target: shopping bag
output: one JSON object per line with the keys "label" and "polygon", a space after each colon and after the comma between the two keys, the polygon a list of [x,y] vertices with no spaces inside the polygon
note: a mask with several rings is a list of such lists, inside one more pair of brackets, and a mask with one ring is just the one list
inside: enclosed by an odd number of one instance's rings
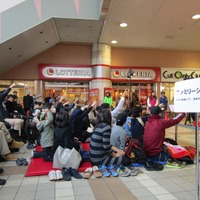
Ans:
{"label": "shopping bag", "polygon": [[53,168],[62,169],[63,167],[67,168],[71,168],[70,167],[77,170],[80,164],[81,160],[81,156],[79,152],[74,148],[70,149],[61,147],[62,146],[58,146],[55,153],[53,157]]}

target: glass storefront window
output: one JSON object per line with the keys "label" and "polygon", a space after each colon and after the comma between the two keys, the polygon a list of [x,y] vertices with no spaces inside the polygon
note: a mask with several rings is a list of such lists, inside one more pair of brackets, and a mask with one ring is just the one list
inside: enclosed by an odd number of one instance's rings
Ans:
{"label": "glass storefront window", "polygon": [[174,83],[161,83],[161,86],[160,91],[164,91],[169,103],[170,104],[174,104]]}
{"label": "glass storefront window", "polygon": [[45,82],[45,97],[51,97],[60,96],[64,96],[65,100],[72,102],[77,98],[79,98],[79,104],[83,105],[88,99],[88,95],[89,85],[88,83],[84,83],[76,82],[75,83],[71,82]]}
{"label": "glass storefront window", "polygon": [[32,81],[18,80],[0,80],[0,90],[4,90],[8,88],[12,83],[15,83],[16,84],[15,87],[13,87],[10,93],[11,94],[14,92],[12,91],[16,91],[18,92],[19,102],[21,105],[23,102],[23,96],[27,95],[26,94],[26,91],[30,91],[30,94],[33,95],[34,93],[34,82],[36,81]]}
{"label": "glass storefront window", "polygon": [[[153,89],[153,83],[131,83],[131,86],[129,86],[129,83],[113,83],[112,86],[115,90],[115,94],[113,100],[116,106],[119,101],[119,98],[120,100],[122,94],[127,87],[127,89],[131,88],[130,91],[130,103],[134,97],[132,96],[134,95],[138,97],[139,104],[143,107],[142,108],[146,109],[146,107],[147,99],[151,89]],[[128,106],[128,100],[127,98],[126,103]]]}

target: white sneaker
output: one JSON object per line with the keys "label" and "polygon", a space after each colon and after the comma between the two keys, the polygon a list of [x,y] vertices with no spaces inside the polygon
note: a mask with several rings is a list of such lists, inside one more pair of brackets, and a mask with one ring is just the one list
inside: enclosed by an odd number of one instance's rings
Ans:
{"label": "white sneaker", "polygon": [[55,174],[56,172],[56,180],[62,180],[63,178],[63,176],[61,170],[56,170]]}
{"label": "white sneaker", "polygon": [[50,181],[52,181],[56,180],[56,172],[53,170],[49,171],[49,172],[48,176]]}

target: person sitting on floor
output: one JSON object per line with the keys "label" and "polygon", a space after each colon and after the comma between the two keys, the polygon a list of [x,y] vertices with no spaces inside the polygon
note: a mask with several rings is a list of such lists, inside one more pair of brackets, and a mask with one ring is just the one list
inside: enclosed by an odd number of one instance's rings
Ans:
{"label": "person sitting on floor", "polygon": [[130,164],[130,159],[126,156],[124,151],[119,149],[111,144],[110,138],[111,134],[111,130],[112,118],[111,113],[109,109],[101,109],[101,110],[97,115],[97,125],[91,137],[89,154],[90,156],[90,160],[93,165],[104,165],[108,166],[111,164],[119,165],[121,164],[126,166]]}
{"label": "person sitting on floor", "polygon": [[70,112],[69,108],[64,107],[63,106],[57,114],[56,112],[55,120],[55,124],[53,144],[53,149],[52,147],[51,155],[47,158],[43,159],[46,161],[53,161],[53,156],[58,146],[62,146],[64,148],[68,148],[70,149],[75,148],[78,152],[80,149],[80,145],[75,139],[69,123],[70,116],[69,113]]}
{"label": "person sitting on floor", "polygon": [[127,138],[125,128],[124,130],[123,126],[126,121],[127,116],[123,113],[119,113],[116,118],[116,122],[113,126],[111,132],[111,137],[110,141],[111,145],[115,146],[116,147],[121,150],[125,150],[126,144],[126,142]]}
{"label": "person sitting on floor", "polygon": [[41,146],[43,150],[42,152],[36,151],[33,152],[33,157],[44,157],[42,158],[48,157],[51,153],[52,148],[53,144],[54,124],[53,126],[54,119],[51,106],[53,105],[51,104],[46,104],[43,109],[44,109],[44,115],[45,119],[41,121],[36,117],[34,117],[34,120],[36,124],[37,128],[40,132],[41,136],[40,141]]}
{"label": "person sitting on floor", "polygon": [[132,116],[131,122],[130,126],[131,132],[132,137],[138,140],[141,144],[143,143],[144,127],[148,119],[148,116],[139,116],[141,115],[141,111],[139,107],[134,107],[136,108],[133,108],[131,116]]}
{"label": "person sitting on floor", "polygon": [[159,114],[161,113],[161,108],[158,106],[154,106],[150,108],[150,112],[151,114],[148,118],[148,120],[145,126],[144,130],[143,145],[144,149],[149,157],[154,160],[165,161],[167,157],[164,151],[163,144],[165,136],[165,129],[173,126],[177,124],[185,117],[185,113],[182,113],[177,116],[174,118],[169,118],[168,120],[164,119],[163,120]]}

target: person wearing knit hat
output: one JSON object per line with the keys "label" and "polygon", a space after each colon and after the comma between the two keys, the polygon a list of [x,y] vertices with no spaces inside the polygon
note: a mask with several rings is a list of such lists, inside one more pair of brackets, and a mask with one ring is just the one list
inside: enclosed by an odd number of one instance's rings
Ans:
{"label": "person wearing knit hat", "polygon": [[185,113],[182,113],[176,116],[175,118],[163,119],[162,118],[159,114],[161,113],[161,108],[158,106],[154,106],[150,108],[150,111],[151,115],[149,115],[148,120],[144,128],[143,145],[144,149],[149,157],[153,160],[157,160],[164,161],[168,158],[164,151],[163,146],[163,144],[165,136],[165,129],[173,126],[177,124],[185,117]]}

